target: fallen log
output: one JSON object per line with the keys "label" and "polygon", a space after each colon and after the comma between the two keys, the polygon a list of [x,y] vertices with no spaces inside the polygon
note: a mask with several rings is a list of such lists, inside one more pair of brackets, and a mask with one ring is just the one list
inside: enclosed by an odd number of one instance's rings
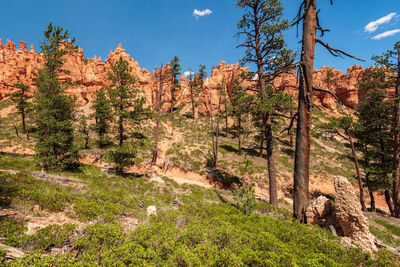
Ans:
{"label": "fallen log", "polygon": [[5,250],[7,254],[6,257],[6,261],[8,260],[12,260],[23,257],[24,255],[28,254],[28,253],[16,248],[6,245],[0,243],[0,249],[1,249]]}

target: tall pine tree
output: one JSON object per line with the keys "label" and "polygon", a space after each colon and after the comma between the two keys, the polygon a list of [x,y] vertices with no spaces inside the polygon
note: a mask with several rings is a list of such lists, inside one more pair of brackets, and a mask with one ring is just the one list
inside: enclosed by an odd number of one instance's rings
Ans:
{"label": "tall pine tree", "polygon": [[171,94],[171,98],[170,113],[172,113],[174,109],[173,110],[175,103],[175,94],[176,90],[179,86],[179,81],[177,78],[177,76],[181,74],[181,68],[179,62],[179,58],[176,56],[174,56],[170,63],[171,67],[171,71],[170,71],[172,78],[172,82],[170,94]]}
{"label": "tall pine tree", "polygon": [[136,78],[131,73],[131,69],[127,61],[120,57],[115,63],[112,68],[112,71],[108,73],[109,79],[112,84],[108,91],[108,95],[110,100],[117,132],[116,136],[119,144],[117,148],[108,152],[107,155],[107,159],[111,162],[115,163],[115,169],[117,174],[122,174],[125,167],[134,164],[134,159],[136,155],[136,144],[132,142],[124,142],[128,137],[128,133],[130,129],[128,122],[132,121],[136,124],[140,121],[141,117],[145,110],[144,108],[145,98],[139,96],[139,90],[136,86]]}
{"label": "tall pine tree", "polygon": [[44,68],[38,71],[37,85],[38,89],[35,95],[34,104],[34,108],[35,112],[34,116],[36,127],[35,137],[37,138],[35,149],[37,158],[44,169],[65,169],[74,167],[78,158],[78,149],[74,144],[74,131],[72,125],[74,117],[73,102],[72,98],[64,94],[65,89],[64,84],[57,78],[60,73],[67,72],[61,68],[65,61],[64,56],[76,50],[76,48],[73,44],[75,40],[67,41],[69,35],[67,31],[60,27],[54,26],[50,23],[46,31],[44,32],[45,40],[41,46],[41,51],[45,60]]}
{"label": "tall pine tree", "polygon": [[11,99],[16,103],[16,107],[18,111],[21,115],[21,119],[23,132],[25,134],[27,134],[26,125],[26,118],[27,114],[30,110],[30,106],[31,106],[28,100],[32,98],[32,97],[27,94],[29,91],[29,86],[25,84],[21,83],[17,83],[13,85],[17,88],[17,91],[15,92],[11,95]]}
{"label": "tall pine tree", "polygon": [[[236,6],[244,10],[245,12],[241,20],[237,23],[238,33],[240,40],[238,47],[246,49],[244,58],[241,60],[242,64],[247,63],[255,64],[257,71],[257,78],[259,90],[263,97],[258,99],[273,98],[276,94],[271,90],[267,90],[267,84],[272,82],[278,76],[283,73],[287,72],[294,67],[295,54],[286,47],[282,32],[289,28],[289,22],[283,19],[283,8],[282,3],[278,0],[237,0]],[[272,128],[272,118],[273,114],[270,110],[266,109],[262,115],[263,127],[265,131],[262,138],[265,138],[267,145],[267,158],[268,164],[269,186],[270,204],[278,206],[277,189],[276,172],[274,156]]]}
{"label": "tall pine tree", "polygon": [[394,119],[393,127],[392,131],[394,143],[393,167],[394,171],[393,192],[393,198],[395,213],[395,215],[398,219],[400,216],[400,41],[395,43],[393,49],[388,51],[384,53],[380,56],[375,56],[372,58],[378,66],[382,66],[385,72],[384,86],[387,88],[395,87],[394,109],[393,107]]}
{"label": "tall pine tree", "polygon": [[112,120],[112,113],[110,101],[107,97],[105,88],[101,88],[100,90],[96,91],[96,98],[93,103],[92,108],[94,111],[93,115],[95,119],[95,123],[93,127],[98,137],[97,142],[100,148],[106,146],[110,141],[108,135],[110,128],[110,124]]}

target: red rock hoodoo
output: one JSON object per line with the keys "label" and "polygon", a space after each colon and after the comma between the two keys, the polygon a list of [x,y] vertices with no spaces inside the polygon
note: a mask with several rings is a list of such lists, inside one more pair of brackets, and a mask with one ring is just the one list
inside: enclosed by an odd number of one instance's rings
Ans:
{"label": "red rock hoodoo", "polygon": [[[79,84],[68,88],[67,93],[77,98],[76,105],[86,105],[92,101],[95,93],[98,89],[109,85],[107,74],[116,60],[121,57],[127,60],[132,70],[132,74],[136,77],[138,84],[147,100],[148,106],[155,103],[155,89],[157,85],[154,77],[155,71],[151,72],[143,68],[119,45],[114,51],[110,51],[108,57],[103,63],[101,58],[95,57],[91,59],[86,59],[83,54],[83,50],[79,49],[75,53],[67,55],[64,69],[69,70],[68,74],[59,75],[61,79]],[[6,45],[2,45],[0,40],[0,99],[9,96],[15,89],[13,85],[20,82],[28,84],[35,89],[35,82],[37,70],[43,66],[44,60],[43,56],[35,52],[33,45],[31,45],[28,53],[26,42],[21,41],[18,50],[13,42],[7,40]],[[356,107],[359,102],[360,96],[356,84],[368,69],[364,70],[361,66],[356,65],[349,68],[346,74],[329,67],[324,67],[314,71],[315,86],[328,89],[335,93],[344,104],[352,108]],[[199,112],[206,113],[209,109],[208,97],[211,93],[213,105],[217,105],[219,86],[223,80],[229,93],[232,89],[234,79],[238,77],[241,72],[248,71],[248,68],[242,68],[238,64],[228,65],[222,60],[219,65],[212,70],[212,74],[204,82],[203,91],[200,96]],[[276,79],[275,87],[297,95],[298,82],[295,70]],[[181,76],[181,88],[176,92],[177,106],[186,104],[190,99],[188,84],[184,76]],[[328,108],[333,109],[337,107],[334,98],[326,93],[315,92],[316,101]],[[170,96],[169,89],[172,83],[170,80],[165,88],[165,104],[164,108],[168,108]],[[243,86],[252,86],[255,82],[247,81]],[[166,64],[164,71],[166,73],[170,66]],[[328,71],[331,75],[328,81]]]}

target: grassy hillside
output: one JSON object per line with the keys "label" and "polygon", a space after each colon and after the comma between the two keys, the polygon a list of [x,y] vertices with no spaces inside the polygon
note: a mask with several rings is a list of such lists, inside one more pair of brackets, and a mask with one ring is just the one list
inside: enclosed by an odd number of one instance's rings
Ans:
{"label": "grassy hillside", "polygon": [[[179,116],[179,109],[173,117],[167,116],[162,118],[159,165],[176,166],[183,174],[180,180],[173,171],[149,168],[153,144],[152,135],[155,123],[151,120],[145,121],[135,131],[131,138],[140,144],[135,167],[128,169],[126,176],[116,176],[105,170],[110,166],[101,160],[92,165],[82,164],[75,172],[43,173],[32,157],[20,155],[32,151],[35,142],[22,135],[16,136],[15,127],[21,132],[17,115],[13,111],[11,102],[7,100],[0,103],[3,109],[1,123],[0,147],[4,151],[0,155],[0,235],[1,243],[21,249],[28,253],[26,257],[6,263],[11,266],[61,266],[68,265],[91,266],[117,266],[121,265],[142,266],[385,266],[400,265],[398,259],[384,249],[372,255],[355,248],[346,248],[328,231],[315,226],[302,225],[292,219],[289,202],[283,197],[290,197],[294,147],[290,147],[287,133],[276,135],[275,145],[280,194],[280,208],[272,207],[265,202],[268,191],[266,159],[259,156],[254,146],[254,130],[248,120],[245,124],[247,129],[243,136],[243,154],[239,156],[235,132],[232,126],[227,137],[222,131],[219,143],[219,159],[217,171],[207,168],[207,156],[211,148],[211,136],[208,118],[200,118],[194,122],[189,116]],[[340,141],[317,137],[312,144],[311,175],[319,179],[316,185],[312,185],[313,194],[326,193],[320,184],[336,175],[342,175],[354,182],[354,169],[349,149]],[[378,217],[371,219],[371,231],[387,244],[396,247],[400,244],[397,225]],[[255,184],[257,199],[252,215],[245,215],[240,210],[240,204],[248,203],[252,198],[235,199],[231,190],[242,183]],[[106,151],[98,150],[93,137],[89,143],[90,149],[80,151],[83,158],[91,162],[95,155],[103,155]],[[327,115],[316,110],[313,121],[325,121]],[[148,215],[146,211],[149,206],[156,206],[157,215]],[[83,145],[84,141],[77,129],[77,145]],[[287,126],[288,122],[282,119],[276,132]],[[4,259],[4,251],[0,251],[0,262]]]}
{"label": "grassy hillside", "polygon": [[[374,266],[390,265],[398,263],[394,257],[382,250],[375,257],[364,253],[359,249],[347,249],[342,247],[338,239],[325,230],[300,224],[292,220],[290,212],[284,209],[273,208],[264,202],[258,200],[254,213],[249,216],[245,215],[236,208],[230,191],[205,189],[194,185],[180,185],[168,178],[164,178],[162,183],[151,181],[143,177],[119,177],[102,173],[98,168],[91,166],[82,166],[79,173],[58,173],[36,178],[37,172],[22,171],[15,174],[6,171],[22,165],[29,169],[31,160],[21,157],[16,157],[2,154],[1,159],[3,171],[0,175],[1,193],[1,204],[3,209],[11,209],[20,216],[2,216],[0,220],[0,234],[5,244],[29,251],[30,255],[10,263],[11,266],[44,265],[116,265],[193,266],[202,265],[225,266],[259,265],[264,266],[357,266],[361,265]],[[25,233],[34,222],[36,217],[49,217],[54,213],[67,215],[74,223],[64,224],[50,224],[30,234]],[[146,216],[146,207],[154,204],[157,208],[157,215]]]}

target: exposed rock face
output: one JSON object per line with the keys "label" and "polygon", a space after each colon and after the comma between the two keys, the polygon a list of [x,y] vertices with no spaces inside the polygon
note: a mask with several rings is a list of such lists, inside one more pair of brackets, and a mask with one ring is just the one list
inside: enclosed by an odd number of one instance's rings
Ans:
{"label": "exposed rock face", "polygon": [[[62,80],[74,82],[80,85],[68,87],[67,93],[77,98],[76,105],[86,105],[92,101],[95,92],[102,87],[110,85],[106,75],[111,69],[114,63],[121,57],[128,61],[129,65],[132,69],[131,73],[136,77],[138,86],[142,89],[143,94],[146,98],[148,105],[153,105],[155,101],[155,89],[158,84],[155,78],[156,70],[152,72],[142,69],[136,61],[119,45],[114,51],[110,51],[108,58],[104,62],[99,58],[86,59],[81,48],[76,52],[65,57],[66,61],[64,68],[70,72],[59,76]],[[15,88],[12,84],[20,82],[28,84],[35,89],[35,82],[37,70],[43,66],[44,62],[43,55],[36,53],[32,45],[31,45],[28,53],[26,42],[21,41],[18,50],[13,42],[7,40],[6,45],[2,45],[0,40],[0,99],[10,95]],[[356,84],[366,71],[358,65],[348,68],[348,73],[344,75],[341,71],[326,67],[314,71],[315,86],[326,88],[334,92],[345,105],[354,108],[358,104],[360,97]],[[234,81],[243,71],[247,72],[248,68],[242,68],[238,64],[228,65],[222,60],[219,65],[212,70],[211,76],[205,80],[200,100],[198,113],[209,113],[209,96],[211,95],[213,108],[217,107],[221,84],[230,93],[234,85]],[[297,94],[298,83],[296,72],[294,71],[276,79],[275,86],[280,90]],[[181,86],[174,97],[176,106],[184,105],[190,101],[190,93],[188,83],[182,75],[181,80]],[[326,107],[333,109],[337,106],[335,100],[329,94],[315,92],[316,100]],[[172,84],[172,78],[167,76],[164,88],[164,109],[168,109],[171,97],[170,89]],[[252,81],[244,81],[242,87],[252,87],[256,83]],[[170,67],[167,63],[162,74],[167,74]],[[327,79],[329,71],[331,77]]]}
{"label": "exposed rock face", "polygon": [[348,244],[355,243],[365,250],[370,251],[377,250],[376,241],[370,232],[368,220],[362,212],[360,203],[356,195],[350,182],[345,177],[336,176],[334,181],[335,191],[335,202],[333,206],[330,200],[322,196],[318,197],[315,201],[311,202],[306,211],[307,221],[310,224],[317,224],[323,227],[334,229],[339,235],[343,237],[343,241]]}
{"label": "exposed rock face", "polygon": [[335,216],[337,225],[340,226],[343,232],[344,236],[349,237],[355,242],[359,244],[362,248],[369,251],[377,249],[374,239],[369,230],[369,222],[362,212],[360,203],[356,195],[350,182],[344,177],[337,176],[334,181],[335,191]]}
{"label": "exposed rock face", "polygon": [[307,222],[312,225],[317,224],[323,226],[327,226],[331,225],[335,223],[334,220],[333,207],[332,203],[329,199],[324,196],[319,196],[316,200],[311,203],[310,204],[307,208],[306,211]]}

